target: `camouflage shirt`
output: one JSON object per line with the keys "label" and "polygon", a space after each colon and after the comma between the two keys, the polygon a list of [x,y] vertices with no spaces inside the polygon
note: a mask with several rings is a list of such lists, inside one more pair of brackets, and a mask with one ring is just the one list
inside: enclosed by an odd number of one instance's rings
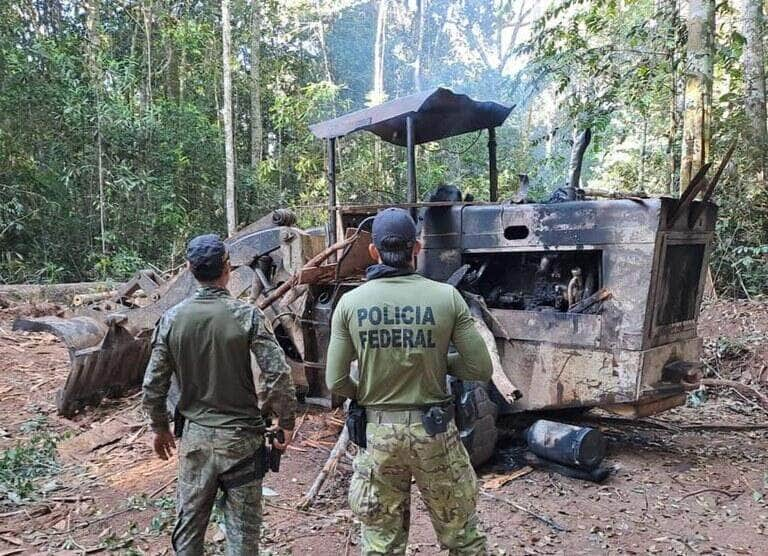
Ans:
{"label": "camouflage shirt", "polygon": [[[290,369],[268,321],[258,308],[233,298],[225,288],[202,287],[193,296],[170,309],[161,318],[154,332],[151,357],[143,381],[143,404],[150,417],[153,430],[168,430],[168,418],[166,403],[172,375],[177,377],[180,393],[177,409],[186,419],[204,426],[233,428],[238,427],[264,429],[263,415],[276,414],[279,418],[279,426],[288,430],[294,426],[296,399]],[[251,367],[251,353],[261,372],[254,373]]]}

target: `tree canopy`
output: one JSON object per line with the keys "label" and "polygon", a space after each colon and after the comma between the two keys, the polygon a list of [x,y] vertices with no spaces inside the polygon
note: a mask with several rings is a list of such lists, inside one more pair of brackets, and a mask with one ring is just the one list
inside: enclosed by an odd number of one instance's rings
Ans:
{"label": "tree canopy", "polygon": [[[718,161],[734,139],[738,148],[717,191],[722,210],[712,271],[722,291],[743,297],[765,293],[768,282],[768,207],[766,192],[765,38],[762,1],[654,0],[263,0],[86,0],[42,2],[9,0],[0,4],[0,282],[119,279],[150,265],[165,270],[181,264],[186,239],[199,232],[227,233],[227,155],[230,151],[238,227],[280,206],[294,207],[304,225],[322,222],[326,200],[322,143],[311,135],[308,125],[344,112],[438,86],[517,106],[498,134],[501,199],[516,193],[522,173],[529,177],[533,194],[543,198],[566,181],[573,138],[587,127],[593,132],[581,179],[589,187],[676,196],[704,159]],[[339,193],[342,201],[389,202],[405,199],[405,152],[365,133],[340,140]],[[419,195],[441,183],[453,184],[481,199],[487,197],[486,141],[477,134],[418,147]]]}

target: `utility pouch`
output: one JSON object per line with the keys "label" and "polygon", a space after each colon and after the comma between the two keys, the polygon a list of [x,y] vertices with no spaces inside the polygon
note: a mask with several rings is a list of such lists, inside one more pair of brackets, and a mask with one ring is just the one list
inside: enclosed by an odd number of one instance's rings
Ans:
{"label": "utility pouch", "polygon": [[218,477],[220,487],[224,490],[236,488],[257,480],[263,479],[266,473],[268,463],[267,458],[268,453],[265,445],[262,445],[253,455],[236,464]]}
{"label": "utility pouch", "polygon": [[177,407],[174,409],[173,424],[174,436],[177,438],[181,438],[183,434],[183,431],[186,419],[180,412]]}
{"label": "utility pouch", "polygon": [[451,420],[454,418],[454,413],[453,406],[444,407],[438,406],[432,406],[426,411],[422,417],[422,423],[428,436],[434,436],[441,433],[445,433]]}
{"label": "utility pouch", "polygon": [[351,442],[364,449],[367,447],[366,432],[367,418],[365,408],[358,405],[355,401],[351,401],[346,419],[346,424]]}

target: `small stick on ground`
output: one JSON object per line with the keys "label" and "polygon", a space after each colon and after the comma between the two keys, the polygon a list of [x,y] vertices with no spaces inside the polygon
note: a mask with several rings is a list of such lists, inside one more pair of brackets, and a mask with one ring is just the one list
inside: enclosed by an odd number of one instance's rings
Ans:
{"label": "small stick on ground", "polygon": [[176,482],[177,478],[178,477],[174,476],[168,481],[159,487],[149,495],[150,500],[151,499],[163,492],[167,488],[175,482]]}
{"label": "small stick on ground", "polygon": [[489,493],[481,489],[481,494],[494,500],[502,502],[546,524],[556,531],[563,532],[569,532],[569,529],[561,525],[547,517],[536,513],[506,498]]}
{"label": "small stick on ground", "polygon": [[273,508],[289,512],[302,514],[324,519],[329,516],[326,514],[322,514],[302,509],[285,506],[277,504],[265,499],[264,502],[265,505]]}
{"label": "small stick on ground", "polygon": [[678,427],[682,430],[699,431],[736,431],[759,430],[763,430],[768,429],[768,423],[761,423],[735,424],[717,423],[707,424],[699,423],[697,424],[685,425]]}
{"label": "small stick on ground", "polygon": [[352,530],[351,528],[348,532],[346,539],[345,544],[344,556],[349,556],[351,545]]}
{"label": "small stick on ground", "polygon": [[711,492],[715,492],[727,496],[732,499],[736,498],[742,494],[742,492],[738,492],[734,493],[726,491],[721,489],[715,488],[705,488],[689,493],[683,496],[677,500],[678,503],[690,497],[696,496],[704,493]]}
{"label": "small stick on ground", "polygon": [[303,424],[307,416],[307,412],[305,412],[299,419],[295,426],[291,439],[291,441],[295,440],[297,436],[299,431]]}
{"label": "small stick on ground", "polygon": [[327,477],[334,472],[341,456],[346,452],[346,448],[349,442],[349,433],[346,425],[342,430],[340,435],[326,462],[310,488],[297,506],[300,509],[306,509],[311,505],[319,493]]}

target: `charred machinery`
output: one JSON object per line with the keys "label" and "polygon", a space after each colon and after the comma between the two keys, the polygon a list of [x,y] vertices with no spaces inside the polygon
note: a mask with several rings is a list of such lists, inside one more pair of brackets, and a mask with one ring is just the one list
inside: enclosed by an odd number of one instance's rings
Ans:
{"label": "charred machinery", "polygon": [[[640,198],[596,199],[578,187],[578,170],[570,183],[546,203],[528,202],[523,191],[514,199],[498,200],[495,128],[501,126],[513,107],[479,101],[438,88],[311,126],[314,134],[326,142],[328,155],[329,223],[325,229],[301,231],[288,211],[276,211],[272,220],[262,220],[227,241],[235,270],[231,292],[259,304],[272,321],[294,369],[294,377],[308,401],[330,406],[336,403],[325,389],[323,377],[331,317],[339,297],[362,282],[370,238],[364,221],[383,206],[344,206],[336,200],[336,139],[363,130],[405,148],[408,163],[407,202],[418,222],[422,247],[417,270],[431,279],[452,283],[465,295],[492,354],[494,373],[491,384],[452,384],[459,403],[458,422],[476,464],[488,457],[494,448],[496,414],[597,407],[634,417],[654,414],[684,403],[686,390],[697,386],[702,344],[696,329],[716,217],[716,206],[709,201],[720,173],[707,182],[705,165],[680,198]],[[59,401],[61,413],[68,414],[106,394],[139,383],[148,355],[148,341],[153,325],[162,312],[193,292],[194,280],[184,271],[167,283],[143,274],[108,300],[98,300],[70,319],[33,319],[17,322],[17,327],[52,330],[69,345],[73,369]],[[458,188],[445,187],[420,197],[417,186],[415,148],[418,144],[485,129],[488,134],[490,203],[467,200]],[[125,300],[140,287],[152,300],[145,307],[133,307]]]}

